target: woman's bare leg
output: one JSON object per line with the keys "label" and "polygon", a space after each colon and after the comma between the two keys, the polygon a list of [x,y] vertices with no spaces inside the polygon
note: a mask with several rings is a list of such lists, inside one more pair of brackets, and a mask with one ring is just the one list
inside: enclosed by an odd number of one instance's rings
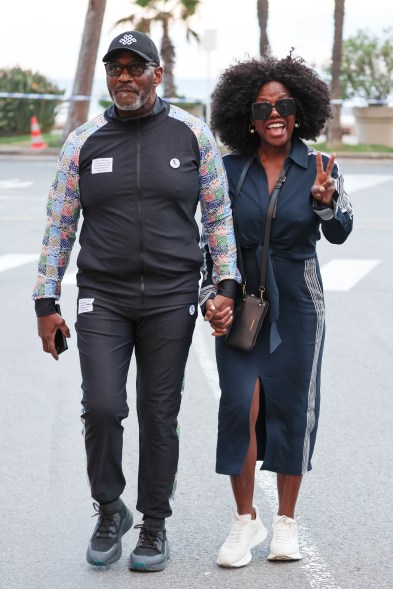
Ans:
{"label": "woman's bare leg", "polygon": [[277,484],[279,505],[278,506],[278,515],[285,515],[293,519],[295,513],[295,509],[299,491],[303,477],[300,475],[293,475],[277,474]]}
{"label": "woman's bare leg", "polygon": [[255,468],[257,456],[257,446],[256,433],[255,429],[259,411],[260,397],[260,382],[258,378],[254,389],[250,412],[250,445],[240,475],[236,476],[231,476],[231,480],[232,488],[237,507],[237,511],[239,515],[252,514],[252,519],[255,519],[255,513],[253,507],[253,501],[255,477]]}

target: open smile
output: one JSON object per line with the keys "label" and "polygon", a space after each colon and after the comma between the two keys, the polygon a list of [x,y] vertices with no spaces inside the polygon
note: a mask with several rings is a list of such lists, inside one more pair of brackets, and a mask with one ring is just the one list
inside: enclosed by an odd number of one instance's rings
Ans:
{"label": "open smile", "polygon": [[265,126],[267,127],[266,128],[269,133],[275,136],[281,135],[284,131],[286,127],[285,123],[282,121],[274,121]]}

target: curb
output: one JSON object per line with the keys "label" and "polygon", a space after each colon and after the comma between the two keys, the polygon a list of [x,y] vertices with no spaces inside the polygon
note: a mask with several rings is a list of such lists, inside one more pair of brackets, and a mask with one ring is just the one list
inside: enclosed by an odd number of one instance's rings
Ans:
{"label": "curb", "polygon": [[378,160],[382,159],[393,160],[393,152],[343,152],[335,151],[337,159],[378,159]]}
{"label": "curb", "polygon": [[[48,147],[40,149],[29,147],[0,146],[0,156],[4,155],[7,156],[55,156],[57,157],[61,148],[54,148]],[[345,152],[335,151],[337,159],[358,159],[362,160],[366,159],[370,160],[393,160],[393,152]]]}
{"label": "curb", "polygon": [[57,156],[59,153],[61,148],[53,148],[47,147],[39,149],[35,148],[27,147],[0,146],[0,155],[15,155],[19,156],[21,155],[34,156],[53,155]]}

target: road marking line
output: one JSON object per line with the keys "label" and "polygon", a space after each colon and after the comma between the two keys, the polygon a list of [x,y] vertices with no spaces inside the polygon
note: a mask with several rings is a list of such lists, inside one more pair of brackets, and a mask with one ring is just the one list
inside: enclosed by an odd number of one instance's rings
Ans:
{"label": "road marking line", "polygon": [[26,200],[30,202],[33,201],[40,201],[43,203],[47,202],[46,201],[46,197],[39,196],[25,195],[6,195],[2,194],[4,195],[0,195],[0,200],[2,201],[6,200],[17,201],[24,201]]}
{"label": "road marking line", "polygon": [[364,174],[344,174],[344,185],[345,189],[349,196],[353,193],[367,188],[371,188],[383,183],[393,180],[393,175],[382,175],[376,174],[372,175]]}
{"label": "road marking line", "polygon": [[[327,564],[314,544],[306,527],[299,518],[298,522],[299,532],[299,543],[305,560],[299,561],[298,565],[304,573],[312,589],[340,589],[340,587],[334,579],[330,572]],[[194,336],[192,345],[196,352],[197,358],[206,378],[209,388],[218,404],[220,396],[219,382],[214,353],[214,347],[212,347],[212,356],[207,349],[205,339],[204,328],[209,333],[209,326],[198,318],[196,324]],[[272,513],[276,513],[277,507],[276,478],[275,474],[267,471],[260,471],[260,462],[256,467],[256,483],[266,498]]]}
{"label": "road marking line", "polygon": [[77,272],[76,270],[74,271],[67,271],[62,281],[62,286],[65,285],[70,285],[75,286],[76,284],[76,276]]}
{"label": "road marking line", "polygon": [[8,270],[14,268],[19,267],[26,264],[31,263],[34,261],[38,263],[39,256],[36,254],[4,254],[0,256],[0,272]]}
{"label": "road marking line", "polygon": [[[321,273],[325,291],[348,291],[352,288],[381,262],[378,260],[342,259],[334,259],[321,267]],[[38,261],[38,255],[32,254],[5,254],[0,256],[0,272],[14,268],[34,261]],[[62,282],[63,286],[76,286],[76,270],[66,272]]]}
{"label": "road marking line", "polygon": [[[303,571],[313,589],[340,589],[340,588],[329,569],[327,564],[312,541],[307,528],[302,522],[302,517],[297,518],[299,533],[299,540],[300,550],[304,559],[299,562],[299,566]],[[273,513],[277,513],[277,494],[276,477],[275,473],[259,470],[262,463],[257,463],[256,472],[256,480],[259,487],[263,492],[268,502]]]}
{"label": "road marking line", "polygon": [[[377,260],[341,259],[334,259],[321,267],[321,272],[325,291],[348,291],[358,282],[363,278],[376,266],[381,262]],[[76,270],[66,272],[61,285],[76,285]]]}
{"label": "road marking line", "polygon": [[367,220],[363,220],[356,218],[356,230],[362,229],[381,230],[389,230],[393,229],[393,219],[383,219]]}
{"label": "road marking line", "polygon": [[8,179],[10,180],[6,180],[0,181],[0,189],[24,188],[32,186],[33,182],[31,181],[22,181],[18,179]]}
{"label": "road marking line", "polygon": [[333,259],[321,267],[321,272],[324,289],[326,291],[348,291],[352,288],[380,263],[380,260],[354,259]]}

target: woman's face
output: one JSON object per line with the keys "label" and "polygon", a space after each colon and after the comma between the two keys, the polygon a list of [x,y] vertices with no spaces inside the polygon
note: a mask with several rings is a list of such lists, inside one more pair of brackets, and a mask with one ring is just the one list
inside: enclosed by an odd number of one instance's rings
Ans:
{"label": "woman's face", "polygon": [[[272,108],[271,112],[266,120],[254,119],[252,121],[260,138],[261,146],[267,146],[277,148],[289,149],[295,124],[295,114],[291,114],[287,116],[280,115],[276,108]],[[263,85],[259,90],[255,101],[256,103],[267,102],[274,106],[278,100],[291,98],[291,94],[284,85],[276,81],[272,81]]]}

